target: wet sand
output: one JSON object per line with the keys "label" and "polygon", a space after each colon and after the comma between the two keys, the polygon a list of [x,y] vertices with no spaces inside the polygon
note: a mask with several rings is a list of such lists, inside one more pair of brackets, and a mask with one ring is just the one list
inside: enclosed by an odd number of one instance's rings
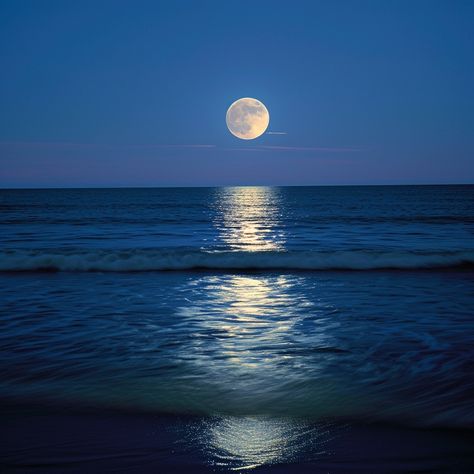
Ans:
{"label": "wet sand", "polygon": [[[97,412],[93,410],[75,411],[65,408],[60,409],[19,406],[8,406],[2,410],[2,443],[0,448],[1,472],[42,473],[58,472],[75,473],[133,472],[203,472],[230,471],[331,473],[360,472],[448,472],[465,473],[474,471],[474,460],[471,453],[474,445],[474,432],[466,430],[416,429],[384,424],[355,424],[350,422],[336,421],[307,424],[298,437],[283,439],[264,433],[274,421],[265,420],[260,432],[258,427],[263,419],[235,418],[231,420],[219,417],[206,418],[109,411]],[[234,432],[224,432],[222,426],[233,426]]]}

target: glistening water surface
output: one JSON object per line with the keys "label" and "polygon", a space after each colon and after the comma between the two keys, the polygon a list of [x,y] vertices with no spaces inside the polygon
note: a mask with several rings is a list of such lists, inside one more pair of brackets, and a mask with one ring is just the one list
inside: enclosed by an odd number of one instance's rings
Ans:
{"label": "glistening water surface", "polygon": [[302,416],[311,420],[329,416],[367,417],[382,420],[402,418],[419,424],[472,425],[474,408],[470,378],[474,353],[471,302],[474,286],[471,272],[460,273],[337,273],[289,274],[208,274],[170,273],[112,274],[55,274],[14,276],[2,277],[2,297],[6,314],[1,340],[2,393],[75,399],[169,413]]}
{"label": "glistening water surface", "polygon": [[[254,188],[9,191],[0,192],[2,214],[0,264],[1,331],[0,340],[0,394],[3,400],[73,407],[92,407],[172,417],[180,445],[204,453],[197,465],[238,469],[337,459],[349,449],[333,444],[357,426],[405,426],[409,433],[425,427],[433,430],[472,429],[474,420],[474,384],[472,373],[474,354],[474,270],[474,186],[442,186],[438,187]],[[439,468],[438,447],[448,444],[430,439],[428,452],[409,452],[410,468]],[[4,454],[11,464],[19,466],[26,447],[13,447]],[[445,466],[455,467],[462,455],[450,453]],[[196,417],[181,430],[179,418]]]}

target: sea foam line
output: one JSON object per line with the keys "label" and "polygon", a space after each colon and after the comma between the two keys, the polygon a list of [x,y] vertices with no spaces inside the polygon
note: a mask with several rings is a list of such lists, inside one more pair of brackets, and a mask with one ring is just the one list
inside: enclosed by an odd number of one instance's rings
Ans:
{"label": "sea foam line", "polygon": [[341,251],[285,251],[243,252],[239,251],[217,252],[190,250],[168,250],[146,249],[120,250],[91,250],[58,251],[52,250],[13,250],[0,252],[0,271],[6,272],[21,271],[124,272],[207,269],[226,270],[274,270],[278,269],[297,270],[364,270],[387,269],[420,269],[474,266],[474,250],[424,253],[411,251],[369,251],[363,250]]}

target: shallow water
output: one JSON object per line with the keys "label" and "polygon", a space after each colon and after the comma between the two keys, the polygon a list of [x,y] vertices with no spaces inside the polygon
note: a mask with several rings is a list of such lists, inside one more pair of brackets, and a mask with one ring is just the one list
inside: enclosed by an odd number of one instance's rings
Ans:
{"label": "shallow water", "polygon": [[301,419],[254,416],[218,416],[197,418],[89,411],[77,412],[53,411],[43,408],[40,413],[31,411],[2,415],[2,432],[8,433],[0,447],[0,465],[2,472],[39,473],[62,472],[82,473],[125,472],[155,473],[160,472],[239,472],[284,473],[288,472],[319,473],[362,473],[435,472],[470,473],[474,468],[472,456],[473,433],[463,431],[423,430],[390,425],[337,424],[332,422],[309,423]]}
{"label": "shallow water", "polygon": [[[336,445],[347,429],[355,434],[349,444],[368,429],[353,426],[386,426],[388,441],[402,424],[403,436],[430,445],[419,429],[443,430],[438,445],[457,446],[450,429],[472,430],[474,419],[474,323],[473,319],[474,295],[474,186],[428,187],[262,188],[1,191],[0,309],[2,326],[0,337],[0,398],[10,404],[101,410],[172,417],[175,432],[183,416],[198,417],[196,422],[187,423],[174,442],[200,452],[198,466],[238,469],[297,463],[302,466],[353,449]],[[14,465],[21,457],[34,458],[34,442],[29,452],[19,442],[4,454]],[[439,457],[435,450],[423,454],[424,463],[411,467],[429,469]],[[379,427],[365,439],[370,445],[380,435]],[[14,425],[26,423],[22,407]],[[407,459],[417,455],[407,447]]]}
{"label": "shallow water", "polygon": [[2,393],[20,396],[41,396],[170,413],[268,415],[302,416],[311,420],[329,416],[370,418],[378,420],[401,419],[421,425],[472,426],[474,410],[473,385],[471,378],[474,342],[472,314],[473,272],[460,272],[343,272],[217,274],[213,273],[58,274],[29,274],[0,277],[5,312],[1,340]]}

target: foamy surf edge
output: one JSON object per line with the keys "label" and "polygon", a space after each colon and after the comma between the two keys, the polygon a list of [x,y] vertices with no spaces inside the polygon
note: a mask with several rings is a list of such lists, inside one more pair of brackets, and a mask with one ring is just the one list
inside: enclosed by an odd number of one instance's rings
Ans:
{"label": "foamy surf edge", "polygon": [[216,252],[193,250],[165,250],[153,249],[107,250],[18,250],[0,251],[0,272],[43,271],[88,272],[118,272],[177,271],[202,269],[215,270],[356,270],[399,269],[406,270],[469,267],[474,266],[474,250],[445,252],[385,251],[354,250],[350,251],[316,251]]}

